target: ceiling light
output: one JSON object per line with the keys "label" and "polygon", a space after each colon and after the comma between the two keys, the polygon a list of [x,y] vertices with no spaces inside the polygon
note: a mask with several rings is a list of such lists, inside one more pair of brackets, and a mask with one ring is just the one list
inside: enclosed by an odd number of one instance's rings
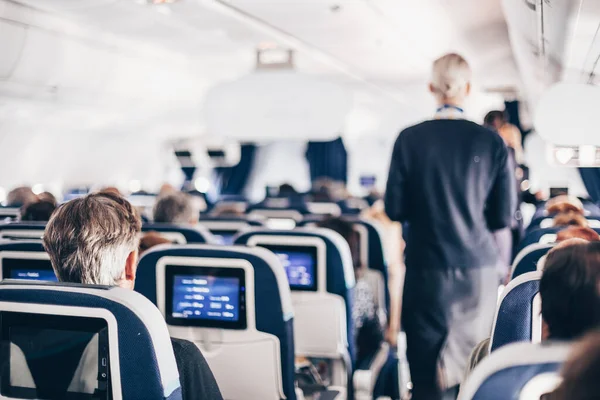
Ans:
{"label": "ceiling light", "polygon": [[199,177],[194,181],[194,185],[197,191],[203,193],[207,193],[210,188],[211,184],[210,182],[207,178],[203,177]]}
{"label": "ceiling light", "polygon": [[35,195],[38,195],[44,192],[44,188],[42,184],[35,184],[34,186],[33,184],[32,190]]}
{"label": "ceiling light", "polygon": [[129,183],[129,189],[131,193],[135,193],[140,191],[142,189],[142,185],[140,181],[138,180],[131,180]]}

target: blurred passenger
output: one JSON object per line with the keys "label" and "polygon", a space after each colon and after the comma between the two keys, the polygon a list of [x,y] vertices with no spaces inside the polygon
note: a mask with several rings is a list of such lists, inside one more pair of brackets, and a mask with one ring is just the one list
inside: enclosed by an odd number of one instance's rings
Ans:
{"label": "blurred passenger", "polygon": [[56,208],[55,204],[48,201],[38,201],[23,207],[21,211],[21,221],[37,221],[44,222],[49,221]]}
{"label": "blurred passenger", "polygon": [[166,183],[161,186],[161,187],[158,194],[159,197],[169,194],[175,193],[179,191],[172,185],[168,183]]}
{"label": "blurred passenger", "polygon": [[380,347],[383,337],[383,331],[379,317],[379,312],[373,291],[364,276],[364,270],[366,266],[361,265],[360,256],[360,239],[358,234],[353,228],[352,224],[340,218],[329,218],[318,223],[319,227],[330,229],[340,234],[348,242],[353,260],[356,283],[354,290],[354,298],[352,313],[354,331],[353,336],[355,338],[357,357],[356,365],[360,365],[362,361],[373,355]]}
{"label": "blurred passenger", "polygon": [[491,131],[465,119],[462,107],[471,89],[471,70],[467,62],[458,54],[449,54],[435,61],[430,88],[439,105],[434,119],[406,129],[400,134],[394,146],[385,199],[386,212],[392,220],[408,224],[406,251],[406,273],[403,297],[402,324],[407,336],[408,345],[407,354],[414,386],[413,400],[434,400],[457,395],[471,349],[490,334],[495,309],[499,279],[497,267],[501,260],[492,232],[510,226],[514,210],[514,178],[508,162],[508,152],[502,139]]}
{"label": "blurred passenger", "polygon": [[7,207],[21,207],[26,206],[31,203],[37,202],[38,198],[32,191],[31,187],[26,186],[22,186],[14,189],[9,192],[7,196],[6,203]]}
{"label": "blurred passenger", "polygon": [[[110,192],[101,192],[75,199],[59,207],[48,224],[43,239],[44,246],[50,257],[53,268],[59,281],[95,285],[118,286],[127,289],[134,290],[138,258],[139,237],[141,229],[141,221],[138,214],[127,200],[120,196]],[[171,339],[180,377],[180,381],[184,400],[200,399],[207,400],[223,400],[219,389],[207,363],[196,345],[188,341],[177,339]]]}
{"label": "blurred passenger", "polygon": [[361,213],[361,217],[378,223],[382,227],[384,233],[382,239],[387,263],[388,273],[388,289],[390,294],[389,319],[388,327],[385,334],[386,341],[394,347],[397,345],[397,340],[400,329],[402,302],[402,290],[404,282],[405,273],[404,256],[404,241],[402,237],[402,225],[389,219],[385,212],[383,200],[379,200],[371,207]]}
{"label": "blurred passenger", "polygon": [[557,233],[556,242],[562,242],[574,238],[580,238],[586,240],[590,242],[595,241],[600,241],[600,235],[594,230],[588,227],[571,226],[562,230]]}
{"label": "blurred passenger", "polygon": [[113,186],[108,186],[110,187],[104,187],[104,188],[100,190],[100,192],[111,193],[118,195],[122,195],[122,194],[118,188]]}
{"label": "blurred passenger", "polygon": [[291,184],[285,183],[281,185],[280,184],[278,191],[278,196],[280,197],[291,198],[299,196],[299,194],[296,190]]}
{"label": "blurred passenger", "polygon": [[484,125],[485,127],[494,131],[499,132],[503,125],[507,123],[507,118],[505,112],[497,110],[489,111],[484,118]]}
{"label": "blurred passenger", "polygon": [[51,203],[55,206],[58,206],[58,202],[55,196],[51,193],[47,191],[45,192],[43,192],[37,196],[40,201],[46,201]]}
{"label": "blurred passenger", "polygon": [[553,218],[554,226],[569,226],[588,227],[589,223],[587,219],[579,212],[569,211],[567,212],[563,212],[559,213]]}
{"label": "blurred passenger", "polygon": [[[588,242],[580,238],[572,238],[558,244],[547,255],[540,284],[540,294],[542,305],[542,340],[574,340],[599,326],[600,322],[600,242]],[[471,354],[467,371],[467,376],[483,358],[489,354],[489,338],[477,345]]]}
{"label": "blurred passenger", "polygon": [[569,358],[562,368],[562,381],[558,388],[550,394],[542,398],[545,400],[595,400],[599,398],[600,394],[600,359],[600,331],[596,331],[587,335],[580,341],[574,345]]}
{"label": "blurred passenger", "polygon": [[583,215],[584,213],[584,207],[582,202],[577,197],[568,195],[561,195],[553,198],[547,201],[545,207],[546,211],[550,214],[564,213],[569,211],[576,212]]}
{"label": "blurred passenger", "polygon": [[150,231],[143,234],[140,240],[139,249],[139,254],[140,256],[147,251],[153,247],[163,244],[169,244],[173,242],[160,235],[160,233],[154,231]]}
{"label": "blurred passenger", "polygon": [[228,218],[226,217],[233,218],[245,218],[245,212],[246,206],[242,203],[217,203],[210,212],[211,216],[217,217]]}
{"label": "blurred passenger", "polygon": [[194,225],[198,223],[200,214],[198,208],[195,206],[193,197],[188,194],[180,192],[172,192],[158,198],[157,202],[154,208],[154,222],[158,223],[181,224],[189,224]]}

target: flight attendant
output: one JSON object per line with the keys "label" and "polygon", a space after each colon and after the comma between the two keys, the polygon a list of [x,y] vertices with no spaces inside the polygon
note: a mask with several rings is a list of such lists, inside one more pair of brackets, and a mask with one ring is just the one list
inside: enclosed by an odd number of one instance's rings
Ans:
{"label": "flight attendant", "polygon": [[502,137],[463,117],[463,104],[471,89],[471,71],[467,62],[458,54],[447,54],[434,62],[430,90],[437,100],[438,108],[433,119],[405,129],[399,136],[394,146],[385,199],[386,212],[391,219],[408,224],[406,239],[406,273],[403,297],[402,324],[407,336],[407,354],[414,386],[413,400],[455,398],[464,373],[470,351],[482,340],[489,336],[495,311],[498,283],[497,266],[499,256],[492,232],[507,227],[511,223],[514,182],[507,160],[508,154]]}

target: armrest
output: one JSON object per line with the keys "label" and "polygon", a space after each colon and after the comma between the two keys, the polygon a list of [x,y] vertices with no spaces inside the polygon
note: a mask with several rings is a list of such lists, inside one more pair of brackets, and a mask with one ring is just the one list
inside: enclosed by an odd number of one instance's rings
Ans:
{"label": "armrest", "polygon": [[374,388],[380,373],[387,360],[390,349],[388,343],[382,343],[367,369],[360,369],[355,371],[353,379],[353,383],[355,391],[355,396],[356,400],[362,400],[373,399]]}

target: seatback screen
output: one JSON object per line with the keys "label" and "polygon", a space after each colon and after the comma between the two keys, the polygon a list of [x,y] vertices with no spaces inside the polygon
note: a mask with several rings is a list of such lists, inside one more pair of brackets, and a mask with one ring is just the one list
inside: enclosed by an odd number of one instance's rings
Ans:
{"label": "seatback screen", "polygon": [[286,272],[291,291],[292,290],[299,291],[317,291],[317,249],[313,246],[264,245],[258,245],[270,250],[278,256]]}
{"label": "seatback screen", "polygon": [[56,282],[57,278],[53,270],[50,260],[38,259],[2,258],[2,275],[4,279],[16,279],[42,281],[51,281]]}
{"label": "seatback screen", "polygon": [[166,269],[166,296],[167,322],[172,325],[210,327],[229,329],[246,329],[245,281],[245,274],[243,269],[235,268],[220,268],[176,266],[168,265]]}
{"label": "seatback screen", "polygon": [[0,381],[0,392],[2,396],[24,399],[106,400],[111,398],[108,335],[108,328],[105,320],[97,318],[78,317],[8,312],[1,312]]}

